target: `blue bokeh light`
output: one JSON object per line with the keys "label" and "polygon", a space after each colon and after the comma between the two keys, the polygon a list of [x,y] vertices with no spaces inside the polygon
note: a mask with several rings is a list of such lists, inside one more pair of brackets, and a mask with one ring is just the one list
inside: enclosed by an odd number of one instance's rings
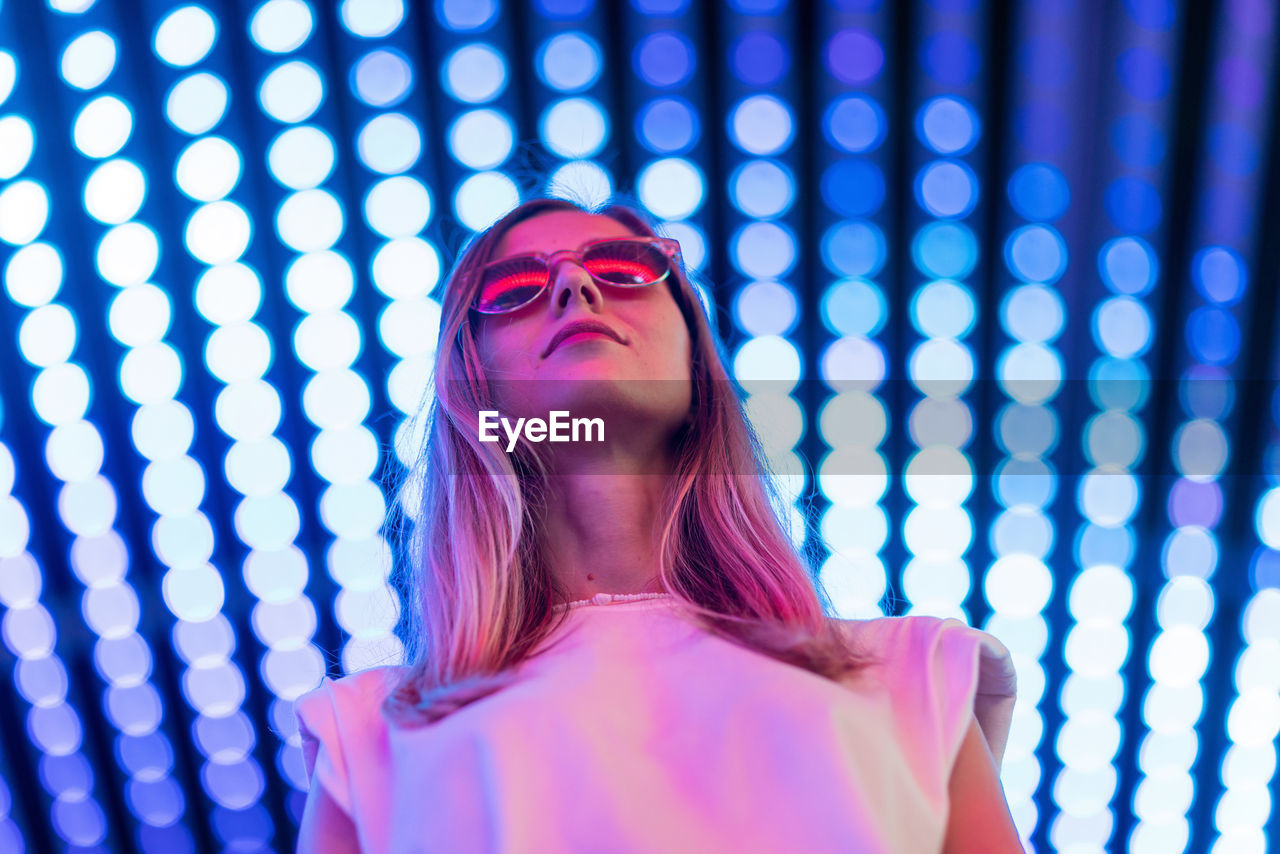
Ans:
{"label": "blue bokeh light", "polygon": [[352,89],[365,103],[375,107],[391,106],[403,100],[409,92],[413,82],[413,71],[407,59],[397,51],[381,49],[369,53],[360,59],[353,68],[351,78]]}
{"label": "blue bokeh light", "polygon": [[972,271],[978,260],[978,245],[972,231],[964,225],[947,221],[929,223],[918,231],[912,243],[912,256],[916,266],[922,273],[937,278],[963,279]]}
{"label": "blue bokeh light", "polygon": [[696,68],[696,52],[689,40],[681,34],[673,31],[663,31],[650,34],[638,43],[633,54],[633,65],[637,74],[648,84],[657,88],[668,88],[680,86],[689,80]]}
{"label": "blue bokeh light", "polygon": [[886,261],[887,246],[883,232],[874,224],[860,219],[837,223],[823,235],[821,250],[824,261],[831,271],[841,276],[871,277],[880,271]]}
{"label": "blue bokeh light", "polygon": [[1028,281],[1050,283],[1057,280],[1067,267],[1067,250],[1065,242],[1057,231],[1050,227],[1039,225],[1028,225],[1018,229],[1011,234],[1005,245],[1005,260],[1010,271]]}
{"label": "blue bokeh light", "polygon": [[886,186],[883,174],[878,165],[867,160],[848,158],[833,163],[823,174],[820,187],[824,201],[831,210],[844,217],[860,217],[869,216],[879,210],[885,198]]}
{"label": "blue bokeh light", "polygon": [[1143,239],[1136,237],[1121,237],[1110,240],[1100,249],[1098,257],[1099,272],[1104,283],[1115,292],[1123,294],[1140,295],[1147,293],[1154,287],[1159,275],[1158,259],[1152,247]]}
{"label": "blue bokeh light", "polygon": [[942,218],[961,218],[967,216],[974,208],[978,201],[978,181],[972,170],[964,163],[957,161],[934,161],[919,171],[914,189],[917,201],[931,216]]}
{"label": "blue bokeh light", "polygon": [[1192,279],[1197,289],[1204,298],[1214,303],[1228,305],[1235,303],[1243,296],[1248,284],[1248,268],[1238,253],[1228,247],[1220,246],[1204,247],[1196,253],[1191,262]]}
{"label": "blue bokeh light", "polygon": [[435,0],[436,17],[441,24],[453,30],[463,32],[481,32],[494,24],[499,12],[498,0]]}
{"label": "blue bokeh light", "polygon": [[600,76],[603,65],[603,55],[597,42],[585,33],[569,32],[558,34],[547,40],[539,49],[535,65],[542,80],[550,87],[566,93],[579,92],[592,86]]}
{"label": "blue bokeh light", "polygon": [[1108,216],[1116,228],[1124,232],[1140,234],[1149,232],[1158,226],[1162,219],[1163,207],[1158,191],[1148,182],[1135,177],[1123,177],[1115,180],[1106,188],[1105,201]]}
{"label": "blue bokeh light", "polygon": [[701,131],[697,113],[686,100],[676,97],[654,99],[644,106],[636,117],[637,135],[646,148],[659,155],[687,153],[691,147],[698,142]]}
{"label": "blue bokeh light", "polygon": [[779,38],[769,31],[755,30],[745,34],[738,39],[730,50],[730,60],[734,73],[746,84],[759,87],[770,86],[778,82],[788,71],[790,64],[790,56],[787,48]]}
{"label": "blue bokeh light", "polygon": [[981,130],[980,122],[975,111],[966,101],[957,97],[944,96],[933,99],[922,106],[917,115],[916,124],[917,135],[921,142],[938,154],[951,155],[967,153],[977,143]]}
{"label": "blue bokeh light", "polygon": [[748,216],[762,219],[775,217],[783,214],[790,208],[795,196],[796,184],[793,174],[783,165],[775,161],[759,159],[746,162],[736,170],[729,183],[733,203]]}
{"label": "blue bokeh light", "polygon": [[832,145],[851,153],[871,152],[883,142],[887,129],[887,121],[883,110],[873,98],[855,95],[849,95],[834,100],[825,112],[823,119],[823,130]]}
{"label": "blue bokeh light", "polygon": [[1070,190],[1064,175],[1055,165],[1047,163],[1031,163],[1021,166],[1008,181],[1008,197],[1015,210],[1023,217],[1031,221],[1055,221],[1065,213],[1070,203]]}

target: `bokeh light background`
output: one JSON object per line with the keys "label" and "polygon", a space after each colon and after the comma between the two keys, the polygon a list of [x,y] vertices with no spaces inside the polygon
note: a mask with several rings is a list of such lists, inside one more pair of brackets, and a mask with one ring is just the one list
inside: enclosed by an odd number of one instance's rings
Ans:
{"label": "bokeh light background", "polygon": [[596,202],[615,189],[631,193],[679,239],[718,324],[772,460],[798,543],[823,537],[816,568],[841,617],[918,613],[957,616],[996,634],[1014,652],[1021,688],[1002,781],[1027,850],[1254,853],[1276,838],[1276,737],[1280,724],[1280,358],[1280,186],[1276,166],[1276,7],[1265,0],[988,3],[977,0],[697,0],[430,0],[206,0],[1,0],[0,34],[0,851],[291,851],[306,788],[292,701],[328,676],[399,660],[387,519],[397,500],[383,483],[415,450],[412,422],[434,354],[441,273],[468,236],[540,189]]}

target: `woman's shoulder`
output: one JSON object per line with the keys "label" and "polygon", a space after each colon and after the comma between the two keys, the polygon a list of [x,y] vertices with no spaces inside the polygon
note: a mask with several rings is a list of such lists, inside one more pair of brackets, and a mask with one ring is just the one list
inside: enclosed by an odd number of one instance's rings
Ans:
{"label": "woman's shoulder", "polygon": [[976,716],[999,765],[1008,734],[1017,693],[1016,669],[1009,649],[995,636],[955,618],[924,615],[907,615],[851,620],[834,620],[851,641],[851,647],[869,657],[876,675],[903,708],[926,710],[930,716],[945,718],[948,743],[946,753],[953,756],[972,716]]}
{"label": "woman's shoulder", "polygon": [[381,705],[406,669],[401,666],[384,666],[366,669],[337,678],[323,677],[319,685],[297,698],[294,706],[305,770],[312,786],[321,785],[348,816],[356,816],[357,793],[362,782],[369,777],[370,769],[385,752],[386,731],[381,713]]}
{"label": "woman's shoulder", "polygon": [[957,618],[928,615],[903,615],[860,619],[830,618],[856,646],[879,657],[898,659],[911,653],[934,649],[940,646],[956,646],[971,648],[981,656],[985,663],[1003,668],[1005,663],[1012,666],[1009,650],[998,638]]}
{"label": "woman's shoulder", "polygon": [[976,662],[979,679],[978,693],[1012,696],[1016,693],[1016,674],[1010,650],[993,634],[969,625],[958,618],[927,615],[904,615],[862,619],[832,619],[856,648],[887,665],[901,665],[909,663],[962,666]]}
{"label": "woman's shoulder", "polygon": [[354,722],[358,719],[378,716],[383,702],[400,681],[407,668],[402,665],[389,665],[370,668],[335,678],[324,676],[318,686],[296,698],[295,707],[300,716],[333,718],[346,722]]}

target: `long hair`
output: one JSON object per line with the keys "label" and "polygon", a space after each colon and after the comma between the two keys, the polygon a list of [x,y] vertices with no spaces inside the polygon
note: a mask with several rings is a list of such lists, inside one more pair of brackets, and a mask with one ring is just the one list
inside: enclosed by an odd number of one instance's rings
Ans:
{"label": "long hair", "polygon": [[[654,236],[654,227],[633,209],[616,203],[595,212],[563,199],[538,198],[520,205],[469,243],[446,281],[429,408],[418,434],[427,438],[399,493],[406,503],[405,558],[396,570],[402,605],[397,633],[405,645],[407,667],[383,706],[385,715],[400,727],[427,725],[474,701],[498,691],[516,678],[515,666],[528,657],[569,615],[554,606],[567,597],[548,567],[541,536],[545,492],[539,479],[546,473],[532,452],[505,453],[497,444],[479,442],[479,411],[496,409],[478,351],[470,309],[475,289],[472,273],[491,260],[501,238],[514,224],[550,211],[579,211],[611,217],[639,235]],[[727,359],[685,271],[677,269],[668,281],[691,338],[692,407],[689,420],[674,439],[674,466],[659,507],[659,583],[709,633],[835,681],[868,662],[824,611],[828,602],[774,511],[775,495],[765,469],[763,452],[724,366]]]}

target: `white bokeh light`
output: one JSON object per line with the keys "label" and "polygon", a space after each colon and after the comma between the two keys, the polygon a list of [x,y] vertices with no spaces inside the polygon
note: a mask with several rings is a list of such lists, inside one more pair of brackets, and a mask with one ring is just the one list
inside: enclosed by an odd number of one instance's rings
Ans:
{"label": "white bokeh light", "polygon": [[141,283],[125,288],[118,292],[111,302],[108,314],[108,328],[114,338],[127,347],[137,347],[161,341],[168,330],[172,315],[172,307],[169,297],[163,290],[149,283]]}
{"label": "white bokeh light", "polygon": [[178,81],[171,89],[165,103],[165,115],[174,127],[190,135],[198,135],[213,129],[225,115],[229,104],[230,96],[226,85],[222,79],[208,72],[197,72]]}
{"label": "white bokeh light", "polygon": [[7,180],[19,174],[26,166],[34,150],[35,138],[31,124],[21,116],[11,115],[0,118],[0,180]]}
{"label": "white bokeh light", "polygon": [[113,227],[104,234],[98,245],[96,256],[96,263],[99,274],[109,283],[121,287],[137,284],[148,280],[154,272],[159,258],[159,246],[158,237],[152,229],[141,223],[132,221]]}
{"label": "white bokeh light", "polygon": [[76,321],[70,311],[64,306],[55,303],[43,306],[30,312],[23,320],[18,330],[18,341],[19,351],[25,360],[36,367],[46,367],[66,361],[74,351],[77,337]]}
{"label": "white bokeh light", "polygon": [[553,104],[546,110],[539,123],[540,137],[552,151],[562,157],[571,159],[591,157],[600,151],[608,137],[609,129],[607,117],[595,100],[584,98],[567,98]]}
{"label": "white bokeh light", "polygon": [[512,152],[514,144],[514,129],[509,119],[499,111],[487,109],[480,109],[463,112],[450,126],[447,136],[450,153],[464,166],[479,171],[495,168],[505,162]]}
{"label": "white bokeh light", "polygon": [[341,204],[332,194],[320,189],[300,191],[289,196],[281,205],[276,217],[276,228],[282,242],[298,252],[306,252],[330,249],[337,241],[344,230],[344,216]]}
{"label": "white bokeh light", "polygon": [[376,251],[371,265],[374,286],[386,296],[392,299],[413,298],[427,294],[439,283],[442,270],[442,263],[439,253],[431,243],[416,237],[406,237],[389,241]]}
{"label": "white bokeh light", "polygon": [[429,222],[432,210],[430,194],[425,185],[417,179],[409,176],[397,176],[381,180],[371,188],[365,198],[364,213],[370,228],[388,238],[412,236],[420,232]]}
{"label": "white bokeh light", "polygon": [[84,90],[92,89],[104,82],[114,69],[117,56],[117,47],[114,39],[105,32],[95,30],[83,34],[74,39],[63,52],[60,65],[61,74],[68,84],[77,89]]}
{"label": "white bokeh light", "polygon": [[301,254],[287,268],[285,274],[285,292],[289,299],[296,307],[305,312],[316,312],[343,308],[354,293],[355,273],[349,261],[341,254],[331,251],[320,251]]}
{"label": "white bokeh light", "polygon": [[355,36],[367,38],[379,38],[393,33],[403,20],[405,12],[403,0],[343,0],[340,9],[340,14],[343,25]]}
{"label": "white bokeh light", "polygon": [[262,301],[263,291],[261,282],[253,269],[241,263],[230,263],[210,267],[197,280],[195,292],[195,305],[200,314],[213,323],[221,325],[237,323],[251,319],[256,313]]}
{"label": "white bokeh light", "polygon": [[185,245],[193,257],[208,265],[223,264],[238,260],[248,247],[252,234],[252,224],[245,210],[238,204],[225,200],[202,205],[194,211],[188,220],[184,234]]}
{"label": "white bokeh light", "polygon": [[87,374],[80,365],[73,363],[62,363],[42,370],[32,385],[31,397],[33,409],[38,417],[48,424],[56,426],[80,419],[85,415],[89,404],[90,386]]}
{"label": "white bokeh light", "polygon": [[325,86],[321,76],[312,64],[302,61],[289,61],[273,69],[264,79],[259,90],[259,102],[266,113],[280,122],[289,123],[301,122],[309,117],[318,109],[324,98]]}
{"label": "white bokeh light", "polygon": [[269,145],[267,157],[268,165],[273,177],[285,186],[297,190],[316,188],[327,179],[335,167],[336,155],[333,139],[326,133],[315,126],[305,125],[286,129]]}
{"label": "white bokeh light", "polygon": [[73,141],[77,149],[88,157],[100,159],[112,156],[125,145],[131,134],[133,122],[132,112],[126,104],[118,98],[108,95],[96,98],[85,105],[78,113],[73,121]]}
{"label": "white bokeh light", "polygon": [[139,210],[146,196],[147,182],[142,170],[132,161],[124,159],[113,159],[98,166],[86,181],[84,193],[84,205],[87,212],[100,222],[112,225],[122,224],[132,218]]}
{"label": "white bokeh light", "polygon": [[12,55],[6,51],[0,50],[0,105],[5,102],[12,91],[17,75],[17,67]]}
{"label": "white bokeh light", "polygon": [[501,53],[491,46],[482,42],[464,45],[453,52],[442,65],[442,75],[448,91],[457,99],[467,103],[478,104],[487,102],[498,96],[505,89],[507,82],[507,68]]}
{"label": "white bokeh light", "polygon": [[19,305],[31,308],[46,304],[56,296],[61,286],[63,274],[63,266],[61,257],[57,250],[48,243],[34,242],[24,246],[12,254],[4,268],[0,278],[10,299]]}
{"label": "white bokeh light", "polygon": [[234,189],[241,177],[242,163],[240,152],[232,143],[220,137],[211,136],[198,139],[187,146],[179,157],[175,169],[175,182],[180,190],[195,201],[210,202],[222,199]]}
{"label": "white bokeh light", "polygon": [[467,178],[459,186],[454,199],[455,213],[461,222],[474,231],[482,230],[519,205],[519,190],[510,177],[500,172],[481,172]]}
{"label": "white bokeh light", "polygon": [[32,242],[40,235],[48,221],[49,211],[49,196],[44,186],[32,180],[19,180],[9,184],[0,191],[0,239],[13,245],[21,246]]}
{"label": "white bokeh light", "polygon": [[680,158],[670,158],[652,162],[641,171],[636,182],[639,197],[644,205],[657,216],[671,220],[679,220],[687,218],[699,209],[705,200],[705,182],[699,169],[690,161]]}
{"label": "white bokeh light", "polygon": [[399,113],[385,113],[375,117],[365,124],[357,135],[357,148],[361,161],[372,170],[385,174],[395,174],[405,171],[415,164],[421,154],[422,144],[421,133],[417,125],[411,118]]}
{"label": "white bokeh light", "polygon": [[250,20],[249,33],[254,42],[264,50],[274,53],[288,53],[303,45],[310,36],[314,25],[313,14],[309,5],[301,0],[269,0],[260,5]]}
{"label": "white bokeh light", "polygon": [[611,178],[605,169],[593,161],[585,160],[574,160],[560,166],[551,174],[547,182],[547,193],[552,196],[571,200],[588,209],[594,209],[604,204],[611,198],[613,191]]}
{"label": "white bokeh light", "polygon": [[170,65],[177,67],[188,67],[202,60],[212,48],[217,36],[217,24],[209,12],[199,6],[187,5],[170,12],[161,22],[155,32],[153,48],[160,59]]}
{"label": "white bokeh light", "polygon": [[347,313],[340,311],[309,314],[296,327],[294,335],[294,349],[300,361],[312,371],[326,371],[350,367],[359,354],[361,346],[361,333],[354,319]]}

